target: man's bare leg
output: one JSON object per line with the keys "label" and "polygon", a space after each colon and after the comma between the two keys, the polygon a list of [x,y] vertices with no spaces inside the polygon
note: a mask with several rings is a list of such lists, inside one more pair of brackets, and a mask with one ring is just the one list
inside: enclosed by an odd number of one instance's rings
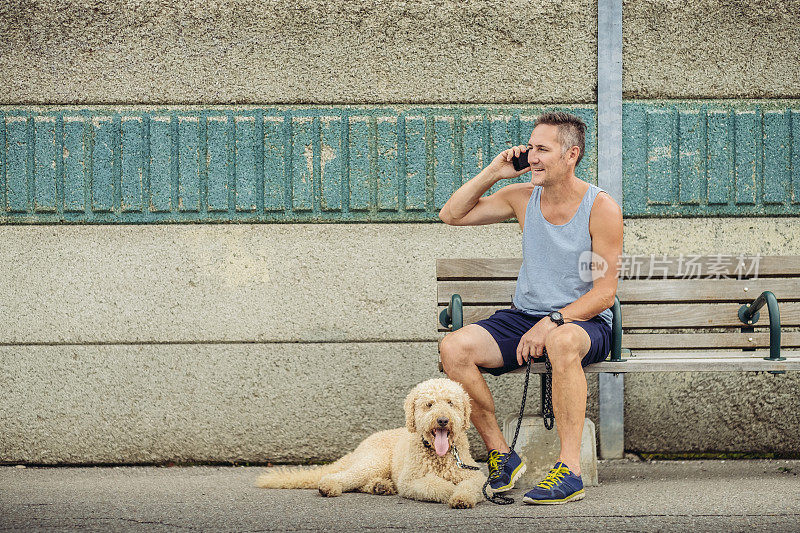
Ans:
{"label": "man's bare leg", "polygon": [[503,365],[502,355],[496,342],[489,332],[480,326],[471,324],[447,335],[441,342],[440,351],[444,369],[449,378],[461,384],[471,399],[471,420],[484,442],[488,450],[494,449],[506,454],[510,449],[503,436],[496,418],[494,401],[487,384],[478,367],[497,368]]}
{"label": "man's bare leg", "polygon": [[574,474],[580,475],[580,449],[586,409],[587,384],[581,361],[591,346],[590,338],[584,329],[576,325],[565,324],[554,330],[546,338],[546,346],[552,369],[552,396],[553,410],[561,445],[559,460],[565,463]]}

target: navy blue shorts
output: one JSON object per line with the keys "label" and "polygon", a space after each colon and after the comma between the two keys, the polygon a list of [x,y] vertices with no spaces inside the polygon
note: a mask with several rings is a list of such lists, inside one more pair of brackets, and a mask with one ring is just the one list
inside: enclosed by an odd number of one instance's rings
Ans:
{"label": "navy blue shorts", "polygon": [[[513,308],[497,310],[491,317],[475,322],[489,332],[497,343],[500,349],[504,363],[502,367],[482,369],[491,374],[498,376],[521,367],[517,362],[517,348],[521,337],[547,314],[532,315]],[[596,316],[587,321],[574,321],[569,323],[575,324],[583,328],[589,335],[591,342],[591,347],[580,363],[584,366],[604,360],[608,356],[611,346],[611,329],[602,318]]]}

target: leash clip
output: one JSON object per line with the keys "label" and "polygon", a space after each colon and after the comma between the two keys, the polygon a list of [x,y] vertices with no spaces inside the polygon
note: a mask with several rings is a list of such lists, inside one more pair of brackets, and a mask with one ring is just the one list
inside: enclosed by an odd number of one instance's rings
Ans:
{"label": "leash clip", "polygon": [[460,468],[464,469],[475,470],[479,470],[479,467],[468,465],[462,462],[455,446],[453,445],[451,448],[451,452],[454,457],[457,464]]}

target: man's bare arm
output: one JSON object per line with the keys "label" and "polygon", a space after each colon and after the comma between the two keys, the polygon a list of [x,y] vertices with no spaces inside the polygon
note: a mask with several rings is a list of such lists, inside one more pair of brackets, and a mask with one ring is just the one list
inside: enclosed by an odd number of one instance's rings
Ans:
{"label": "man's bare arm", "polygon": [[502,179],[508,179],[516,177],[530,171],[530,168],[520,171],[515,171],[510,159],[528,148],[524,146],[517,146],[501,152],[491,163],[476,176],[460,187],[451,197],[442,208],[439,214],[441,220],[450,225],[481,225],[504,221],[516,215],[509,200],[509,194],[513,189],[515,184],[504,187],[490,196],[483,198],[482,195],[493,185]]}
{"label": "man's bare arm", "polygon": [[593,288],[574,302],[560,310],[566,322],[589,320],[604,310],[613,306],[618,283],[619,258],[622,254],[623,228],[622,214],[619,205],[607,194],[600,193],[596,199],[590,215],[590,222],[589,227],[592,240],[592,251],[604,260],[607,268],[603,275],[594,280]]}

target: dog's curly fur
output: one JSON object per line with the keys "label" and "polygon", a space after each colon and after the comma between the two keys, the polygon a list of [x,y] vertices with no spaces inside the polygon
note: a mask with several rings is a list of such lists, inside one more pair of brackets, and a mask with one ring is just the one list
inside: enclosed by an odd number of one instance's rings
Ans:
{"label": "dog's curly fur", "polygon": [[378,432],[363,440],[356,449],[330,465],[309,469],[285,468],[273,469],[259,478],[256,485],[265,488],[317,488],[323,496],[339,496],[342,492],[357,491],[375,494],[395,494],[412,499],[447,503],[454,508],[470,508],[483,499],[481,489],[486,477],[479,471],[459,468],[450,450],[441,457],[434,450],[434,431],[443,426],[438,422],[447,418],[448,443],[451,448],[455,446],[464,463],[474,465],[470,452],[466,432],[470,423],[470,400],[461,385],[448,379],[432,379],[419,384],[411,390],[404,402],[406,427]]}

